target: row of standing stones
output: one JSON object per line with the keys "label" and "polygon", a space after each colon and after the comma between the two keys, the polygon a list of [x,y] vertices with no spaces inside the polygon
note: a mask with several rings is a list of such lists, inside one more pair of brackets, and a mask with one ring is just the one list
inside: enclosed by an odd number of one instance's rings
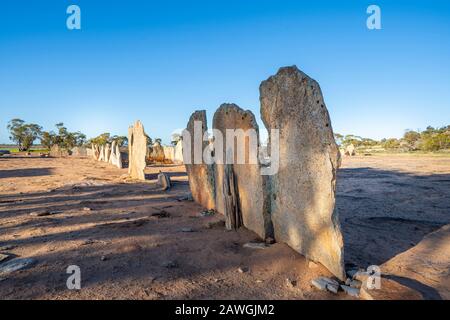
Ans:
{"label": "row of standing stones", "polygon": [[[193,199],[204,207],[225,215],[227,228],[236,228],[242,225],[258,234],[263,239],[273,238],[277,241],[285,243],[307,258],[320,263],[342,281],[346,278],[344,264],[343,239],[335,203],[336,181],[336,172],[340,164],[340,153],[335,141],[330,119],[319,84],[294,66],[281,68],[276,74],[260,84],[260,97],[262,121],[269,132],[273,129],[279,129],[279,169],[275,175],[261,175],[261,164],[189,164],[185,161],[186,170]],[[220,130],[225,137],[227,129],[259,130],[255,117],[251,111],[245,110],[233,104],[222,104],[214,114],[213,129]],[[129,130],[129,174],[132,179],[145,180],[144,170],[146,166],[147,140],[142,123],[138,120]],[[190,146],[194,145],[194,121],[202,122],[202,134],[208,130],[205,111],[195,111],[191,116],[186,128],[191,137]],[[224,145],[222,150],[214,149],[214,153],[223,152],[224,160],[229,147]],[[208,147],[209,141],[203,141],[203,151]],[[249,150],[247,144],[245,152],[247,160]],[[189,158],[194,159],[194,147]]]}
{"label": "row of standing stones", "polygon": [[121,151],[119,146],[116,141],[113,141],[112,144],[108,144],[100,146],[96,144],[92,144],[91,148],[92,150],[92,156],[95,160],[104,162],[109,163],[121,169],[123,168],[123,163]]}
{"label": "row of standing stones", "polygon": [[[269,132],[273,129],[279,129],[279,168],[276,174],[269,176],[260,175],[261,164],[185,164],[193,199],[208,209],[212,209],[227,216],[227,226],[238,227],[242,225],[258,234],[262,239],[273,238],[277,241],[285,243],[309,259],[321,263],[340,280],[345,280],[343,240],[335,204],[336,180],[336,172],[340,164],[340,154],[334,136],[329,115],[318,83],[294,66],[281,68],[276,75],[269,78],[260,85],[260,97],[262,121]],[[213,129],[220,130],[225,137],[225,129],[259,130],[255,117],[251,111],[246,111],[233,104],[222,104],[213,116]],[[206,111],[196,111],[191,116],[186,129],[191,133],[191,146],[194,142],[194,121],[201,121],[204,133],[207,129]],[[215,153],[223,152],[225,158],[228,146],[223,146],[223,150],[214,149]],[[249,150],[245,150],[247,160]],[[195,156],[191,150],[191,159]]]}

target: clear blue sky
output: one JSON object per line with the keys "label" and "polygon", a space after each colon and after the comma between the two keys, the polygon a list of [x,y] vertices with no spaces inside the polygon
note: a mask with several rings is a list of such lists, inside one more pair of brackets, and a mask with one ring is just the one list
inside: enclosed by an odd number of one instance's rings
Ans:
{"label": "clear blue sky", "polygon": [[[214,111],[222,102],[233,102],[252,111],[259,117],[259,83],[276,72],[279,67],[294,64],[320,83],[332,120],[335,132],[347,134],[352,133],[373,138],[402,136],[404,129],[424,129],[427,125],[440,126],[450,124],[450,0],[369,1],[359,0],[337,1],[307,0],[284,1],[250,0],[167,1],[23,0],[6,0],[0,2],[0,143],[9,142],[6,127],[8,120],[17,117],[52,129],[54,124],[62,121],[73,131],[81,130],[91,137],[104,132],[126,135],[128,126],[135,120],[141,118],[150,137],[161,137],[167,144],[172,130],[185,127],[189,115],[196,109],[206,109],[210,121]],[[80,5],[82,12],[82,31],[69,31],[66,27],[66,7],[71,4]],[[366,27],[366,8],[371,4],[380,5],[382,12],[382,30],[369,31]]]}

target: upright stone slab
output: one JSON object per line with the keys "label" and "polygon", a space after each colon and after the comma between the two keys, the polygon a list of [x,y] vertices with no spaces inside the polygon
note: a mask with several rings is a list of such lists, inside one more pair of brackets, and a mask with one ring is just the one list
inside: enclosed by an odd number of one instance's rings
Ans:
{"label": "upright stone slab", "polygon": [[[270,218],[267,195],[265,177],[261,175],[258,159],[259,135],[259,129],[255,117],[251,111],[245,111],[234,104],[224,104],[214,113],[213,128],[221,132],[223,137],[224,142],[222,148],[215,145],[215,153],[216,157],[221,154],[222,164],[217,164],[215,172],[216,194],[216,210],[225,215],[226,209],[227,194],[230,191],[224,190],[224,186],[235,185],[236,194],[236,198],[243,224],[247,228],[255,232],[263,239],[272,236],[272,228]],[[230,141],[226,140],[228,128],[230,137],[235,137]],[[229,159],[231,163],[226,164],[226,159],[228,153]],[[223,181],[232,178],[233,181]],[[242,158],[239,162],[238,154]],[[229,170],[228,174],[225,173]]]}
{"label": "upright stone slab", "polygon": [[100,161],[104,162],[105,160],[104,161],[105,157],[105,146],[103,145],[101,146],[100,147],[100,154],[98,160],[99,161]]}
{"label": "upright stone slab", "polygon": [[355,146],[352,144],[348,145],[345,149],[345,155],[350,156],[354,156],[356,155]]}
{"label": "upright stone slab", "polygon": [[321,263],[340,279],[345,280],[343,243],[338,216],[335,207],[336,172],[338,165],[339,151],[334,139],[329,115],[318,83],[293,66],[280,69],[276,75],[263,82],[260,87],[261,115],[267,129],[280,129],[279,144],[280,158],[278,174],[272,176],[271,188],[272,198],[272,219],[276,240],[286,243],[294,249],[308,258]]}
{"label": "upright stone slab", "polygon": [[92,156],[94,160],[98,161],[100,156],[100,148],[97,144],[93,144],[91,145],[92,151]]}
{"label": "upright stone slab", "polygon": [[169,162],[174,163],[175,146],[163,146],[164,158],[165,161]]}
{"label": "upright stone slab", "polygon": [[174,156],[174,163],[177,164],[183,164],[183,141],[181,140],[179,140],[176,145],[175,147]]}
{"label": "upright stone slab", "polygon": [[108,142],[105,146],[104,153],[105,153],[104,157],[104,161],[108,163],[109,163],[110,158],[111,154],[111,146]]}
{"label": "upright stone slab", "polygon": [[147,138],[145,134],[143,125],[140,121],[136,121],[134,125],[129,128],[128,136],[129,146],[129,174],[132,179],[145,180],[145,176],[144,171],[146,166],[147,144]]}
{"label": "upright stone slab", "polygon": [[111,147],[111,153],[109,163],[121,169],[123,168],[122,159],[122,157],[119,146],[117,143],[117,141],[113,141]]}
{"label": "upright stone slab", "polygon": [[[201,163],[194,164],[195,139],[197,141],[197,147],[201,148],[201,155],[208,145],[208,141],[203,141],[203,136],[207,129],[206,111],[195,111],[190,118],[186,130],[190,135],[189,139],[185,138],[183,140],[183,156],[189,181],[190,188],[193,199],[207,209],[215,209],[215,195],[214,172],[214,167],[203,162],[203,157],[199,159]],[[194,136],[194,127],[196,121],[200,125],[196,136]]]}
{"label": "upright stone slab", "polygon": [[164,162],[165,158],[164,148],[163,148],[159,142],[155,142],[152,147],[152,150],[150,154],[150,160],[156,162]]}
{"label": "upright stone slab", "polygon": [[120,148],[118,144],[116,144],[115,149],[116,158],[116,162],[115,164],[119,169],[123,169],[123,161],[122,154]]}
{"label": "upright stone slab", "polygon": [[109,160],[108,162],[113,165],[115,165],[116,159],[116,147],[117,143],[116,141],[112,141],[111,146],[111,148]]}

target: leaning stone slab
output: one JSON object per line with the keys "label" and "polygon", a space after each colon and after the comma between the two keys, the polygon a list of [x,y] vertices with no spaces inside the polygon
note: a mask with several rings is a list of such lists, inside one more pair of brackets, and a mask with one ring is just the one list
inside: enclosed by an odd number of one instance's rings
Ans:
{"label": "leaning stone slab", "polygon": [[142,124],[140,121],[136,121],[134,125],[129,128],[128,136],[129,146],[129,175],[132,179],[141,180],[145,180],[145,176],[144,171],[146,166],[147,144],[147,138]]}
{"label": "leaning stone slab", "polygon": [[[215,191],[214,170],[213,165],[207,164],[203,161],[203,151],[208,147],[209,142],[204,140],[203,137],[207,129],[206,111],[197,111],[192,114],[187,125],[186,131],[190,136],[183,137],[183,157],[188,176],[191,193],[194,200],[195,201],[207,209],[215,209]],[[195,154],[196,148],[195,140],[201,141],[201,145],[197,144],[197,146],[201,146],[200,155],[200,159],[196,159]],[[194,129],[195,125],[199,127],[195,131],[198,136],[194,136]]]}
{"label": "leaning stone slab", "polygon": [[278,242],[284,242],[309,259],[321,263],[340,279],[345,281],[343,243],[338,216],[335,206],[336,172],[338,166],[339,152],[334,137],[329,115],[318,83],[295,67],[281,68],[276,75],[263,82],[260,87],[261,115],[267,130],[279,129],[279,172],[271,178],[271,190],[272,196],[271,213],[275,236]]}
{"label": "leaning stone slab", "polygon": [[[272,235],[272,225],[270,219],[268,195],[266,191],[266,176],[262,176],[258,158],[259,136],[259,129],[255,117],[251,111],[246,111],[234,104],[222,104],[215,113],[213,121],[213,128],[223,136],[223,145],[214,145],[215,156],[218,161],[215,172],[216,194],[216,210],[221,213],[227,215],[227,193],[236,192],[236,201],[243,225],[247,228],[255,232],[263,239]],[[232,181],[235,190],[230,191],[225,189]],[[224,181],[227,177],[233,180],[228,182]]]}

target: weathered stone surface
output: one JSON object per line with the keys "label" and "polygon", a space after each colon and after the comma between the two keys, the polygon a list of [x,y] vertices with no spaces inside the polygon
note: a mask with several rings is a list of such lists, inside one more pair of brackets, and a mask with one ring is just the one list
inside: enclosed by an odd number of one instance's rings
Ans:
{"label": "weathered stone surface", "polygon": [[50,150],[50,156],[53,157],[65,157],[70,156],[71,152],[68,150],[62,148],[57,145],[53,145]]}
{"label": "weathered stone surface", "polygon": [[[202,150],[205,150],[208,145],[208,141],[204,141],[202,138],[207,129],[206,111],[195,111],[190,118],[186,130],[190,135],[190,139],[183,139],[183,148],[185,151],[183,155],[185,165],[189,180],[189,184],[193,199],[207,209],[215,209],[215,193],[214,170],[213,166],[203,162],[203,159],[197,159],[199,163],[194,162],[195,145],[194,140],[202,141]],[[200,129],[197,133],[198,137],[194,137],[194,125],[197,120],[200,124]],[[188,145],[192,146],[189,153]]]}
{"label": "weathered stone surface", "polygon": [[271,212],[276,240],[284,242],[309,259],[321,263],[340,279],[345,281],[343,246],[343,241],[335,205],[336,172],[338,165],[339,152],[334,137],[330,119],[318,83],[295,67],[280,68],[276,75],[263,82],[260,87],[261,113],[263,121],[268,130],[279,129],[279,172],[271,178]]}
{"label": "weathered stone surface", "polygon": [[136,121],[134,125],[129,128],[128,136],[129,152],[129,174],[132,179],[145,180],[145,176],[144,171],[146,166],[147,146],[147,138],[142,124],[140,121]]}
{"label": "weathered stone surface", "polygon": [[[263,239],[272,235],[272,228],[269,211],[269,202],[268,195],[266,191],[266,177],[261,175],[257,154],[259,145],[259,129],[255,117],[251,111],[246,111],[234,104],[222,104],[214,114],[213,125],[213,129],[222,132],[224,142],[221,150],[219,145],[214,145],[214,150],[216,158],[221,159],[221,163],[217,163],[215,171],[216,195],[216,210],[224,215],[226,211],[225,204],[225,197],[227,192],[224,188],[225,171],[227,164],[224,164],[228,154],[232,163],[228,165],[236,185],[238,206],[244,227],[256,232]],[[226,140],[227,131],[236,130],[236,137],[234,145],[227,145]],[[241,157],[240,161],[237,157]]]}

